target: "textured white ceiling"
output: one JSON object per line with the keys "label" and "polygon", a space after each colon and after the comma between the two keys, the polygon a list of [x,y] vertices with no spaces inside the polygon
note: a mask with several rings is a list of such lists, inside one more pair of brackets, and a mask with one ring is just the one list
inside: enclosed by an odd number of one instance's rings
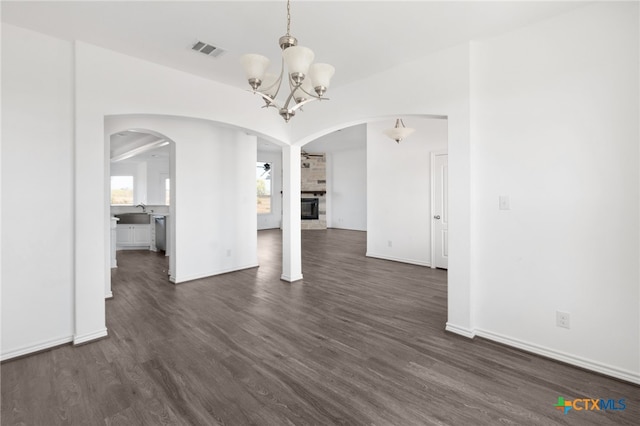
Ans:
{"label": "textured white ceiling", "polygon": [[[238,58],[245,53],[261,53],[271,58],[274,69],[279,69],[280,53],[277,41],[286,31],[286,1],[231,1],[123,1],[101,2],[88,1],[60,2],[5,1],[1,3],[2,21],[68,40],[80,40],[200,76],[242,88],[246,85]],[[337,68],[332,85],[336,87],[381,72],[398,64],[419,58],[433,51],[506,32],[583,5],[580,1],[559,2],[543,1],[462,2],[458,1],[315,1],[293,0],[291,7],[292,20],[291,34],[297,37],[300,44],[313,49],[319,62],[329,62]],[[189,49],[198,39],[225,49],[227,53],[215,59]]]}

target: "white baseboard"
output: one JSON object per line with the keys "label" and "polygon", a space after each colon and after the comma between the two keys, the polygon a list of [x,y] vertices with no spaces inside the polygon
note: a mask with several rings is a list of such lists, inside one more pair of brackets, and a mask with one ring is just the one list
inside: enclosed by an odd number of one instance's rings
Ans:
{"label": "white baseboard", "polygon": [[280,278],[281,280],[292,283],[303,279],[303,275],[301,274],[294,277],[292,277],[282,274]]}
{"label": "white baseboard", "polygon": [[576,366],[602,374],[640,385],[640,373],[623,369],[573,355],[520,340],[485,330],[479,329],[475,329],[474,334],[480,337],[520,349],[529,352]]}
{"label": "white baseboard", "polygon": [[432,265],[428,262],[412,259],[406,258],[402,258],[379,254],[370,252],[367,252],[366,255],[368,257],[376,258],[398,262],[430,267]]}
{"label": "white baseboard", "polygon": [[252,264],[214,271],[182,277],[170,276],[169,280],[174,284],[178,284],[199,279],[210,277],[227,273],[258,267],[260,265],[257,263],[252,263]]}
{"label": "white baseboard", "polygon": [[29,345],[0,354],[0,360],[3,361],[22,356],[41,351],[64,344],[70,343],[74,340],[72,336],[64,336],[66,337],[61,337]]}
{"label": "white baseboard", "polygon": [[105,299],[109,299],[113,298],[113,294],[112,291],[109,291],[109,292],[105,294]]}
{"label": "white baseboard", "polygon": [[150,248],[151,248],[150,245],[142,245],[140,246],[118,246],[116,247],[116,251],[139,250],[147,250],[151,251]]}
{"label": "white baseboard", "polygon": [[80,345],[86,343],[108,336],[108,333],[106,328],[90,333],[82,335],[78,335],[74,336],[73,341],[74,346]]}
{"label": "white baseboard", "polygon": [[473,339],[476,335],[474,330],[458,326],[447,322],[446,325],[445,330],[468,338]]}

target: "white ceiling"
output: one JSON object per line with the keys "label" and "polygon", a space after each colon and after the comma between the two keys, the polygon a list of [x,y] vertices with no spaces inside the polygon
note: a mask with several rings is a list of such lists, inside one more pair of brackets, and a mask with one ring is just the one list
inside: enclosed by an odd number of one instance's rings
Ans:
{"label": "white ceiling", "polygon": [[[261,53],[271,58],[273,70],[279,69],[280,53],[277,41],[286,31],[286,1],[239,1],[122,1],[102,2],[86,1],[64,2],[1,1],[2,21],[65,39],[83,41],[244,89],[246,85],[238,58],[245,53]],[[299,39],[299,44],[312,48],[316,54],[316,61],[331,63],[337,68],[332,87],[340,86],[426,55],[431,52],[471,40],[491,37],[582,6],[586,2],[516,1],[507,2],[459,1],[316,1],[294,0],[291,6],[291,34]],[[198,39],[228,51],[215,59],[193,51],[191,47]]]}
{"label": "white ceiling", "polygon": [[362,149],[366,148],[366,133],[367,131],[366,124],[362,124],[354,126],[347,127],[323,136],[305,145],[302,150],[311,153],[332,153],[337,151],[357,149]]}
{"label": "white ceiling", "polygon": [[110,140],[110,157],[112,162],[136,162],[134,163],[153,161],[164,161],[168,162],[170,157],[170,147],[165,140],[155,135],[138,131],[128,130],[111,135]]}
{"label": "white ceiling", "polygon": [[[366,148],[366,124],[360,124],[335,131],[321,137],[305,145],[302,150],[309,153],[331,153],[344,150],[362,149]],[[262,139],[258,139],[258,143],[257,150],[263,152],[282,152],[282,147],[271,142]]]}

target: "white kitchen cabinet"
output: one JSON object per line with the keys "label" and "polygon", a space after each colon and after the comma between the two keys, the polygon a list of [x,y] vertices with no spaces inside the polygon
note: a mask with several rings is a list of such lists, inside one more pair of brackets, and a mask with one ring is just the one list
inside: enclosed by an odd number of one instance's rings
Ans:
{"label": "white kitchen cabinet", "polygon": [[146,245],[150,245],[151,240],[150,239],[150,225],[133,225],[133,245],[139,245],[141,244]]}
{"label": "white kitchen cabinet", "polygon": [[149,248],[151,243],[150,228],[150,224],[125,224],[123,225],[117,224],[116,234],[117,246],[119,249],[136,248]]}

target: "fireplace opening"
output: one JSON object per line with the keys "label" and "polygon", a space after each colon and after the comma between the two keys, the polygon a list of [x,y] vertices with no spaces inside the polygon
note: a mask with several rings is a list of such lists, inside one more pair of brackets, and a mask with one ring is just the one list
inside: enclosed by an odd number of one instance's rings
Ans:
{"label": "fireplace opening", "polygon": [[301,220],[315,220],[319,219],[319,198],[301,198]]}

